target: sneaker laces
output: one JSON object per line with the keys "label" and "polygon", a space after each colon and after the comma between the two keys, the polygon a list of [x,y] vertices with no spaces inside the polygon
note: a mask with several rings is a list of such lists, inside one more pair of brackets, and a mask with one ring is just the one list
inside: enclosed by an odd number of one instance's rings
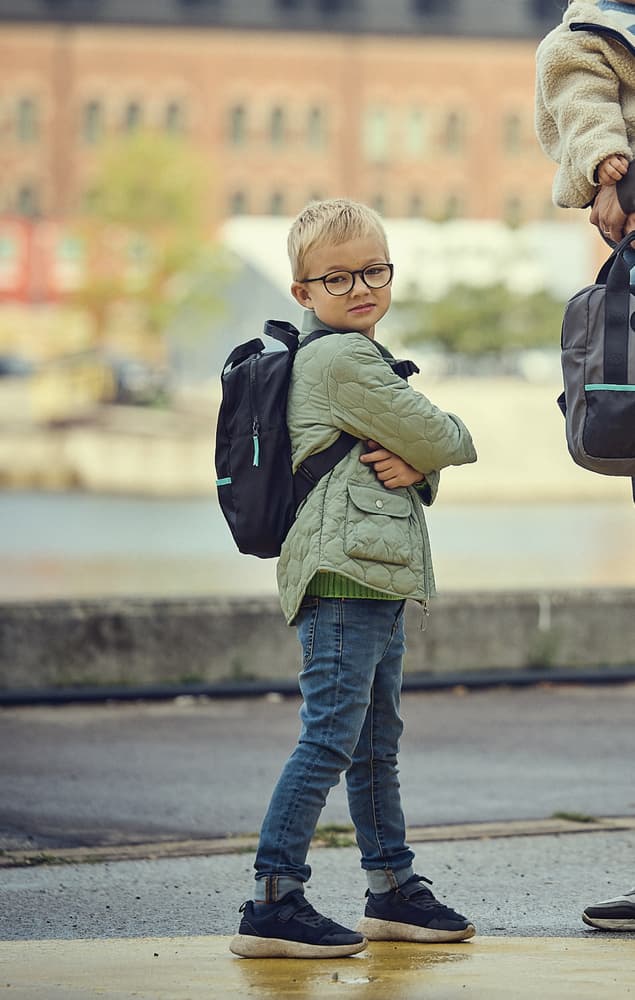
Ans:
{"label": "sneaker laces", "polygon": [[427,886],[432,884],[432,881],[422,876],[414,875],[401,885],[397,887],[396,892],[408,902],[410,902],[422,909],[428,909],[437,908],[440,904],[432,892]]}
{"label": "sneaker laces", "polygon": [[421,883],[425,882],[432,885],[432,881],[422,876],[414,875],[395,890],[407,902],[421,910],[435,910],[437,915],[441,913],[451,919],[463,919],[461,915],[438,900],[427,886]]}
{"label": "sneaker laces", "polygon": [[300,890],[295,890],[288,894],[288,902],[281,906],[278,912],[279,919],[285,922],[292,918],[297,919],[304,924],[315,928],[322,927],[326,928],[331,926],[336,927],[335,922],[319,913],[306,899]]}

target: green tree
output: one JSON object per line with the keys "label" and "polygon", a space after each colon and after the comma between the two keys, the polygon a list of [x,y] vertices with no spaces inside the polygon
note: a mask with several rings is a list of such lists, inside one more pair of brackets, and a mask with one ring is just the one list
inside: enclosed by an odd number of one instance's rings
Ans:
{"label": "green tree", "polygon": [[406,343],[434,345],[448,352],[476,355],[545,346],[558,347],[564,304],[545,290],[524,294],[512,291],[504,284],[498,283],[490,286],[480,287],[458,284],[450,288],[437,302],[412,299],[395,304]]}
{"label": "green tree", "polygon": [[208,171],[202,159],[180,139],[155,132],[141,132],[125,136],[105,148],[97,163],[90,190],[77,228],[83,251],[85,270],[84,280],[74,299],[92,315],[97,343],[102,345],[114,314],[123,308],[132,311],[136,323],[143,332],[160,335],[177,311],[195,302],[200,310],[211,310],[217,306],[214,277],[222,267],[219,252],[211,246],[206,225],[211,189]]}

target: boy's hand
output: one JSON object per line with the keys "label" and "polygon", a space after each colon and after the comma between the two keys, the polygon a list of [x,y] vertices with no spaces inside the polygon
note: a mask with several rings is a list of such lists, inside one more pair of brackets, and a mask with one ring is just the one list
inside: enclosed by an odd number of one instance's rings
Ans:
{"label": "boy's hand", "polygon": [[385,487],[392,489],[422,483],[426,477],[407,463],[397,455],[389,451],[373,440],[368,440],[367,445],[370,450],[360,457],[360,461],[373,466],[375,474]]}
{"label": "boy's hand", "polygon": [[625,156],[614,154],[604,159],[597,167],[597,175],[599,183],[603,185],[612,185],[618,182],[628,172],[629,162]]}

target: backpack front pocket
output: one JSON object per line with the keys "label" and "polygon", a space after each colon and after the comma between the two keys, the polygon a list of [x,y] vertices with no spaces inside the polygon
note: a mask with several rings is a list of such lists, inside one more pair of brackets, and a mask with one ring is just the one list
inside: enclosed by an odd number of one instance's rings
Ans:
{"label": "backpack front pocket", "polygon": [[413,511],[409,496],[370,486],[349,484],[344,543],[345,554],[354,558],[396,565],[407,565],[410,559],[410,534],[407,521]]}

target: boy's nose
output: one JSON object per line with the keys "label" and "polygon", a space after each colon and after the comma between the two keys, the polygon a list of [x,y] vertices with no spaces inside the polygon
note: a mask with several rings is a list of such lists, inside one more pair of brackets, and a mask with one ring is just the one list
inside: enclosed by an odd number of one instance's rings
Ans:
{"label": "boy's nose", "polygon": [[358,292],[360,291],[365,292],[367,291],[367,287],[362,278],[362,274],[355,274],[353,277],[353,286],[351,290],[352,293]]}

